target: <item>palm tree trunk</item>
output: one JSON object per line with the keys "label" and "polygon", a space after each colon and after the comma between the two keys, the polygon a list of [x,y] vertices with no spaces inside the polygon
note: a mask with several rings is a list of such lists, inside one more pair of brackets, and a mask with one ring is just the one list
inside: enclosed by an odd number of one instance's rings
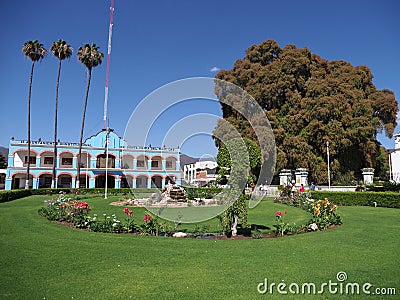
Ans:
{"label": "palm tree trunk", "polygon": [[56,177],[57,149],[57,132],[58,112],[58,97],[59,85],[61,66],[61,59],[59,60],[58,73],[56,87],[56,95],[55,110],[54,129],[54,144],[53,163],[53,178],[51,187],[55,188],[57,187],[56,182]]}
{"label": "palm tree trunk", "polygon": [[82,120],[80,138],[79,145],[79,149],[77,163],[77,171],[76,184],[76,188],[79,188],[80,186],[80,166],[82,147],[82,143],[84,130],[85,118],[87,106],[91,77],[91,69],[88,69],[88,82],[86,91],[86,95],[85,100],[83,113]]}
{"label": "palm tree trunk", "polygon": [[30,166],[30,153],[31,139],[30,132],[31,130],[30,125],[31,121],[30,123],[31,101],[31,93],[33,77],[34,67],[34,61],[32,61],[32,64],[30,78],[30,83],[28,95],[28,121],[27,119],[28,124],[27,128],[28,128],[27,134],[28,152],[27,158],[28,160],[27,165],[27,169],[25,185],[25,189],[29,189]]}

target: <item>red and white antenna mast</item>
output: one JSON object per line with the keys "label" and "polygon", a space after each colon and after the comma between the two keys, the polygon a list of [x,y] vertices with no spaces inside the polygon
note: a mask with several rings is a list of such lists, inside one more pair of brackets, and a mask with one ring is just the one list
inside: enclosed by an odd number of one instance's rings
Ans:
{"label": "red and white antenna mast", "polygon": [[109,78],[110,64],[111,46],[112,34],[113,22],[114,4],[114,0],[111,0],[110,13],[110,22],[109,27],[108,46],[107,59],[106,72],[106,76],[105,97],[104,104],[103,125],[103,129],[107,129],[107,115],[108,95]]}

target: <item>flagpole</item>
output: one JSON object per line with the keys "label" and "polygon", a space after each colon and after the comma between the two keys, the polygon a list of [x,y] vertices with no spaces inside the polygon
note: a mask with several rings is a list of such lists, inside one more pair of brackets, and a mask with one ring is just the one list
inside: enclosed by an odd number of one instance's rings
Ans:
{"label": "flagpole", "polygon": [[107,199],[108,185],[108,158],[109,140],[109,127],[107,127],[106,142],[106,162],[105,179],[105,192],[104,199]]}

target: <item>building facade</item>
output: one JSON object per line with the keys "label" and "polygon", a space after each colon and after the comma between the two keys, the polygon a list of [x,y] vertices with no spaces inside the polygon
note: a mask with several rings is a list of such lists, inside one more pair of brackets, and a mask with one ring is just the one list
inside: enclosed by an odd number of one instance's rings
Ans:
{"label": "building facade", "polygon": [[390,150],[388,150],[389,158],[390,179],[391,180],[395,181],[396,183],[400,183],[400,133],[398,133],[394,135],[395,144],[395,148]]}
{"label": "building facade", "polygon": [[207,161],[200,161],[185,165],[184,168],[184,178],[186,182],[199,187],[205,186],[210,183],[215,181],[218,176],[217,171],[218,164],[214,161],[210,161],[206,160]]}
{"label": "building facade", "polygon": [[[76,186],[77,164],[80,163],[80,187],[97,188],[104,188],[106,183],[108,188],[162,188],[169,182],[180,184],[181,180],[180,165],[180,156],[179,149],[155,147],[143,147],[131,146],[111,129],[105,129],[87,139],[82,146],[81,160],[78,156],[79,148],[79,143],[73,143],[57,142],[56,174],[56,185],[60,188],[72,188]],[[31,141],[30,160],[30,177],[29,184],[31,188],[50,188],[52,183],[54,147],[54,143],[40,141]],[[28,161],[27,141],[11,139],[9,146],[8,164],[5,181],[5,190],[25,188],[26,172]]]}

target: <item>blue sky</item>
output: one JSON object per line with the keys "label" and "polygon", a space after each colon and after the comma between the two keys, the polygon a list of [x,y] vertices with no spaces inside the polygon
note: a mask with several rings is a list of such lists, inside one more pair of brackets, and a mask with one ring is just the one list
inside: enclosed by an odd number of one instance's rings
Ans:
{"label": "blue sky", "polygon": [[[328,60],[345,60],[354,65],[368,65],[375,77],[373,82],[378,89],[391,89],[400,100],[400,20],[399,16],[400,2],[384,0],[380,1],[357,0],[349,1],[252,1],[149,1],[115,0],[115,6],[110,75],[108,114],[111,126],[121,136],[136,105],[152,91],[170,82],[196,76],[214,77],[213,69],[230,69],[236,59],[244,57],[246,48],[267,39],[275,39],[282,48],[288,44],[309,48],[312,52]],[[96,43],[106,55],[107,49],[110,0],[72,0],[63,5],[56,1],[44,0],[39,2],[17,0],[4,2],[0,14],[3,29],[0,62],[0,92],[1,116],[0,146],[8,147],[10,137],[27,139],[27,98],[31,63],[22,55],[21,48],[25,41],[37,39],[48,49],[55,40],[64,39],[76,50],[84,43]],[[78,142],[86,83],[86,72],[84,66],[77,60],[75,51],[73,57],[63,63],[60,87],[59,125],[58,136],[63,141]],[[57,59],[50,54],[41,63],[36,65],[32,93],[32,139],[53,140],[53,126]],[[85,131],[86,138],[102,129],[106,62],[105,58],[103,64],[93,70]],[[200,156],[206,153],[216,154],[209,137],[198,136],[187,140],[181,149],[191,156]],[[195,102],[190,108],[185,107],[189,114],[203,113],[220,114],[218,105],[200,105]],[[393,147],[394,141],[379,137],[382,144],[389,148]],[[163,127],[172,126],[167,121]]]}

